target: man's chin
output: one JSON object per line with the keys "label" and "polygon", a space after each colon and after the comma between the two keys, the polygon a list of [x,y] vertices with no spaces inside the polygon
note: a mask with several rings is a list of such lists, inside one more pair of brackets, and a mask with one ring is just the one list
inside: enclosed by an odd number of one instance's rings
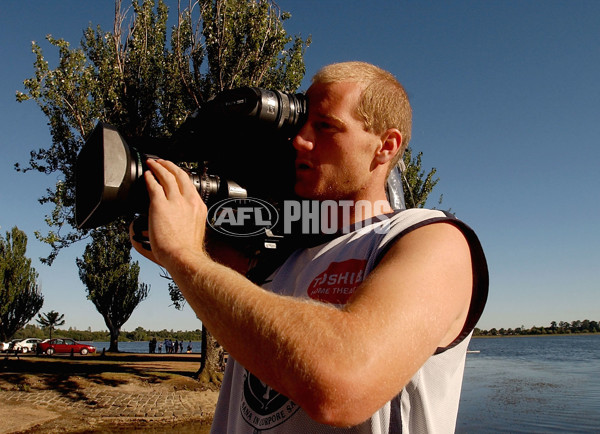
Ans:
{"label": "man's chin", "polygon": [[303,187],[305,188],[296,188],[295,193],[298,198],[308,200],[317,200],[321,201],[329,199],[332,199],[331,194],[325,191],[321,191],[317,189],[312,189]]}
{"label": "man's chin", "polygon": [[339,192],[332,188],[321,188],[311,187],[304,185],[300,185],[296,184],[294,191],[297,197],[301,199],[322,201],[327,200],[342,200],[345,198]]}
{"label": "man's chin", "polygon": [[298,198],[311,200],[316,199],[314,189],[310,187],[305,184],[301,184],[297,183],[294,188],[294,192]]}

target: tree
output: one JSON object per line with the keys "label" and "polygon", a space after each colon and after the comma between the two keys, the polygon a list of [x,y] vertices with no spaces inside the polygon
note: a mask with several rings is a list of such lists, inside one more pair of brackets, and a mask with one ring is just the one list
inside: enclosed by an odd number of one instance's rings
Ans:
{"label": "tree", "polygon": [[91,231],[92,242],[86,246],[83,257],[76,260],[80,278],[85,285],[88,296],[102,316],[110,334],[110,342],[109,351],[118,352],[118,339],[121,327],[129,318],[137,305],[147,297],[149,286],[138,282],[140,268],[138,262],[131,262],[131,245],[128,234],[116,225],[114,224]]}
{"label": "tree", "polygon": [[581,323],[580,329],[585,332],[586,331],[590,331],[590,320],[586,319],[584,319]]}
{"label": "tree", "polygon": [[33,42],[35,76],[24,81],[25,92],[17,92],[17,101],[35,100],[49,120],[52,145],[32,152],[27,166],[15,165],[19,171],[35,170],[47,174],[56,174],[58,179],[39,202],[52,204],[54,208],[46,220],[50,228],[47,234],[36,233],[37,237],[51,246],[51,252],[44,262],[51,264],[59,251],[86,236],[86,232],[76,230],[73,210],[75,198],[75,164],[78,153],[97,121],[112,123],[129,138],[169,137],[192,111],[220,90],[245,85],[261,86],[293,91],[299,86],[304,75],[303,53],[310,41],[288,36],[282,25],[291,15],[283,12],[271,0],[196,0],[184,9],[179,8],[177,21],[167,44],[167,26],[168,10],[162,0],[132,1],[133,16],[129,25],[125,24],[127,14],[121,12],[121,0],[116,0],[113,32],[107,32],[89,27],[85,31],[79,48],[73,49],[67,41],[48,36],[47,41],[59,51],[58,67],[51,69],[39,45]]}
{"label": "tree", "polygon": [[[17,101],[34,99],[48,118],[52,136],[52,146],[32,152],[28,166],[17,170],[35,170],[48,174],[58,174],[58,181],[40,201],[55,205],[47,220],[50,230],[46,235],[37,232],[38,237],[51,246],[52,251],[44,261],[51,264],[59,251],[84,237],[86,232],[74,230],[75,167],[76,157],[85,139],[99,120],[113,124],[129,138],[162,137],[170,136],[193,110],[220,90],[246,85],[274,88],[284,91],[294,91],[300,84],[304,75],[303,53],[310,41],[288,36],[282,25],[291,15],[283,12],[271,0],[202,0],[190,2],[187,8],[178,8],[177,24],[172,29],[170,43],[167,43],[167,8],[161,0],[132,1],[133,16],[129,26],[125,25],[126,14],[121,12],[121,0],[115,1],[115,19],[112,33],[89,27],[84,33],[80,48],[72,49],[68,42],[48,36],[48,41],[59,50],[59,62],[57,68],[50,69],[39,45],[34,42],[35,76],[25,82],[25,93],[17,92]],[[209,344],[202,358],[210,356],[215,345]],[[210,369],[214,362],[202,363]],[[211,360],[221,359],[218,352]],[[213,373],[208,376],[217,382]]]}
{"label": "tree", "polygon": [[[159,138],[171,136],[191,112],[219,91],[240,86],[258,86],[292,92],[300,85],[305,72],[303,55],[311,40],[288,36],[283,23],[292,16],[282,10],[271,0],[191,0],[185,9],[178,3],[177,18],[168,40],[167,29],[168,9],[162,0],[132,0],[132,17],[126,24],[128,14],[122,12],[121,0],[116,0],[114,26],[110,33],[99,28],[86,28],[79,48],[73,49],[66,41],[48,36],[47,41],[60,52],[57,68],[51,69],[39,45],[33,44],[35,76],[24,82],[25,92],[17,92],[17,101],[34,100],[48,118],[52,137],[52,145],[32,152],[27,167],[15,166],[20,171],[34,170],[58,176],[58,180],[39,201],[52,204],[54,208],[46,220],[50,228],[47,234],[35,233],[39,239],[49,244],[52,250],[45,262],[51,264],[59,251],[88,235],[86,231],[76,230],[74,217],[76,156],[98,120],[113,124],[130,140],[143,144],[145,138]],[[208,334],[202,365],[209,372],[221,357],[222,351]],[[208,378],[218,383],[219,375],[208,372]],[[178,290],[175,286],[171,292],[177,298]]]}
{"label": "tree", "polygon": [[[52,230],[46,235],[37,235],[53,248],[46,262],[51,263],[61,249],[84,237],[82,231],[60,232],[75,226],[73,214],[75,157],[97,119],[114,124],[130,138],[170,136],[190,113],[219,90],[246,85],[275,88],[285,91],[294,91],[300,84],[304,75],[303,53],[309,42],[287,36],[282,23],[291,16],[282,12],[272,1],[220,0],[200,0],[179,11],[177,23],[172,32],[170,46],[166,42],[167,9],[164,2],[146,1],[133,3],[134,17],[128,31],[124,25],[125,15],[121,13],[121,1],[115,3],[115,21],[112,33],[90,28],[85,31],[80,49],[71,49],[66,41],[48,37],[48,41],[59,49],[59,67],[50,69],[38,45],[34,44],[36,76],[25,82],[26,93],[18,93],[18,100],[34,99],[49,118],[53,142],[53,147],[33,152],[28,167],[20,170],[34,170],[61,175],[55,187],[40,201],[54,204],[54,210],[47,220]],[[211,371],[221,354],[217,351],[211,358],[212,348],[219,348],[208,334],[202,365]],[[209,371],[208,377],[217,382],[213,373]]]}
{"label": "tree", "polygon": [[[403,174],[403,187],[406,204],[408,208],[423,208],[429,195],[433,190],[440,178],[434,178],[437,169],[432,168],[427,176],[422,168],[422,158],[423,152],[419,152],[414,159],[410,145],[406,150],[403,158],[406,168]],[[443,200],[440,196],[439,203]]]}
{"label": "tree", "polygon": [[26,257],[27,235],[15,226],[10,232],[6,232],[5,239],[0,235],[0,340],[7,341],[34,316],[41,308],[43,304],[43,297],[37,282],[38,275],[36,271],[31,265],[31,259]]}
{"label": "tree", "polygon": [[53,330],[57,327],[65,324],[64,318],[64,314],[60,314],[52,309],[51,311],[43,314],[38,314],[38,318],[36,320],[42,327],[44,329],[49,329],[49,338],[52,339],[52,334]]}

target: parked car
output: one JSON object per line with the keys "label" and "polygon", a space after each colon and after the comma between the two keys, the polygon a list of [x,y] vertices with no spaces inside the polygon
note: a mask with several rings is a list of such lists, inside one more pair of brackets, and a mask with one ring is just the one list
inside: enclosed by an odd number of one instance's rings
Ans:
{"label": "parked car", "polygon": [[12,351],[14,346],[16,343],[21,341],[21,339],[14,339],[8,342],[2,342],[0,347],[2,352],[5,352]]}
{"label": "parked car", "polygon": [[72,339],[64,338],[54,338],[41,342],[38,344],[40,352],[50,355],[57,353],[79,353],[83,355],[96,352],[96,347],[89,345],[80,343]]}
{"label": "parked car", "polygon": [[28,338],[23,340],[20,340],[14,344],[12,350],[22,352],[22,353],[35,352],[37,344],[38,344],[43,340],[36,338]]}

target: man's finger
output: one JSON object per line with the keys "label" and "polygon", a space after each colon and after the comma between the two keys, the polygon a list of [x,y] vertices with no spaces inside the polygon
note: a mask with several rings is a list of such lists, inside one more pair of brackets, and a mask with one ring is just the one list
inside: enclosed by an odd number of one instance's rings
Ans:
{"label": "man's finger", "polygon": [[[166,185],[165,192],[169,198],[169,192],[181,193],[181,195],[191,197],[198,195],[198,193],[187,172],[172,162],[167,160],[156,160],[157,165],[153,165],[157,169],[156,173],[159,174],[159,181],[162,186],[162,180],[165,180]],[[172,188],[174,190],[167,190]]]}
{"label": "man's finger", "polygon": [[[163,194],[168,198],[173,196],[173,194],[180,194],[180,192],[177,179],[172,171],[173,169],[168,167],[165,160],[148,160],[147,163],[150,170],[155,179],[156,183],[159,184],[164,192]],[[156,194],[160,192],[157,189],[159,185],[153,185]],[[174,164],[169,162],[167,163]]]}

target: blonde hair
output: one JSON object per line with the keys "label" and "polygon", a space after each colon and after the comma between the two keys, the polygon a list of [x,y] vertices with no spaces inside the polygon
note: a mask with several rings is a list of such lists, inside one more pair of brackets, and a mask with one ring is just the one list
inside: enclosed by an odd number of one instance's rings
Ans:
{"label": "blonde hair", "polygon": [[363,120],[366,131],[376,134],[381,134],[391,128],[397,128],[403,137],[400,149],[390,165],[391,169],[402,156],[410,140],[412,121],[412,112],[406,91],[392,74],[374,65],[365,62],[353,61],[333,64],[324,67],[316,73],[312,80],[312,84],[324,84],[340,82],[356,82],[362,85],[363,89],[357,109],[357,116]]}

